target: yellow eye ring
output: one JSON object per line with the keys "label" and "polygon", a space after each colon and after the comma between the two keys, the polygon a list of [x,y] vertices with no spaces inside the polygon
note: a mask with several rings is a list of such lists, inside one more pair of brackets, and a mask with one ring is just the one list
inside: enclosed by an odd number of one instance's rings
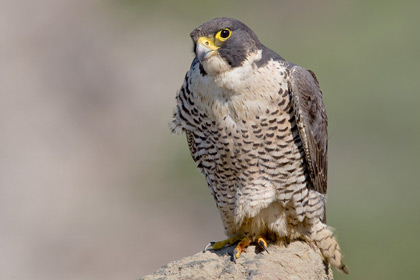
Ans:
{"label": "yellow eye ring", "polygon": [[224,41],[226,40],[230,37],[232,33],[230,29],[226,28],[225,29],[219,30],[216,34],[215,39],[216,37],[216,40],[220,41]]}

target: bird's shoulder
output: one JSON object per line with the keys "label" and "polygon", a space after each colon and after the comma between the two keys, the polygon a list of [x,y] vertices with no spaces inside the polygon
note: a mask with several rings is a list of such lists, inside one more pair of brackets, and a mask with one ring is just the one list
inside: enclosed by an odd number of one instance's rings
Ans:
{"label": "bird's shoulder", "polygon": [[263,67],[267,65],[271,60],[280,64],[284,65],[288,65],[289,63],[282,57],[274,51],[263,45],[261,48],[261,59],[255,64],[259,67]]}

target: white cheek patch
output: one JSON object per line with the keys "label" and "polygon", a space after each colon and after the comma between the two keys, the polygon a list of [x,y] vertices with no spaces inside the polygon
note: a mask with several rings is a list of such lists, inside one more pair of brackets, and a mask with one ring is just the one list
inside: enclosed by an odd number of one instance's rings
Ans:
{"label": "white cheek patch", "polygon": [[206,71],[208,75],[215,76],[219,74],[227,71],[231,68],[228,64],[220,55],[217,54],[212,56],[208,59],[202,62],[203,67],[205,71]]}
{"label": "white cheek patch", "polygon": [[229,91],[246,91],[246,89],[249,89],[251,81],[249,77],[253,77],[256,70],[256,66],[255,62],[259,61],[262,56],[262,51],[260,50],[254,53],[251,53],[241,66],[233,68],[229,68],[231,70],[220,73],[215,79],[216,84],[217,83],[219,87],[223,88]]}
{"label": "white cheek patch", "polygon": [[203,67],[207,74],[211,76],[216,76],[221,75],[219,76],[227,75],[225,76],[231,75],[233,80],[240,82],[244,80],[239,78],[249,75],[250,72],[252,72],[254,63],[260,60],[262,56],[262,51],[258,49],[258,51],[250,54],[241,66],[233,68],[218,54],[212,56],[208,59],[202,62]]}

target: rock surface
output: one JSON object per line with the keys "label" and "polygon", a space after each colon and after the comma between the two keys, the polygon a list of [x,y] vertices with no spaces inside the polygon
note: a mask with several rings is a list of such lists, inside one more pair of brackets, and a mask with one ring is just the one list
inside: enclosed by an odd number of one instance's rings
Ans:
{"label": "rock surface", "polygon": [[231,255],[234,248],[231,246],[218,251],[211,250],[198,253],[192,256],[186,257],[163,266],[154,273],[140,279],[146,280],[169,279],[265,279],[300,280],[298,279],[313,280],[333,280],[332,270],[324,264],[320,251],[312,249],[307,243],[296,241],[287,246],[286,248],[275,245],[268,246],[269,253],[260,251],[259,249],[252,245],[248,247],[247,251],[242,254],[235,264],[231,259]]}

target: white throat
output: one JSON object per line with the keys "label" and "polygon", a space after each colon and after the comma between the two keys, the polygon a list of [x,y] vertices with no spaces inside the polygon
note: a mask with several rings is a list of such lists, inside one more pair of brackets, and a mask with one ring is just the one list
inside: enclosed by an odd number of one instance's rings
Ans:
{"label": "white throat", "polygon": [[243,63],[242,65],[237,67],[233,68],[219,55],[215,55],[211,57],[202,63],[202,65],[209,77],[218,87],[227,91],[234,95],[236,91],[243,92],[243,91],[251,81],[249,77],[254,77],[253,73],[257,71],[257,67],[255,63],[261,60],[262,55],[262,51],[258,49],[258,51],[251,53]]}
{"label": "white throat", "polygon": [[242,64],[243,65],[233,68],[218,54],[212,56],[206,60],[202,62],[202,65],[207,74],[211,76],[217,76],[221,74],[223,74],[227,72],[233,72],[238,69],[242,69],[243,67],[247,67],[260,60],[262,56],[262,52],[263,51],[259,50],[257,51],[249,54],[248,56]]}

